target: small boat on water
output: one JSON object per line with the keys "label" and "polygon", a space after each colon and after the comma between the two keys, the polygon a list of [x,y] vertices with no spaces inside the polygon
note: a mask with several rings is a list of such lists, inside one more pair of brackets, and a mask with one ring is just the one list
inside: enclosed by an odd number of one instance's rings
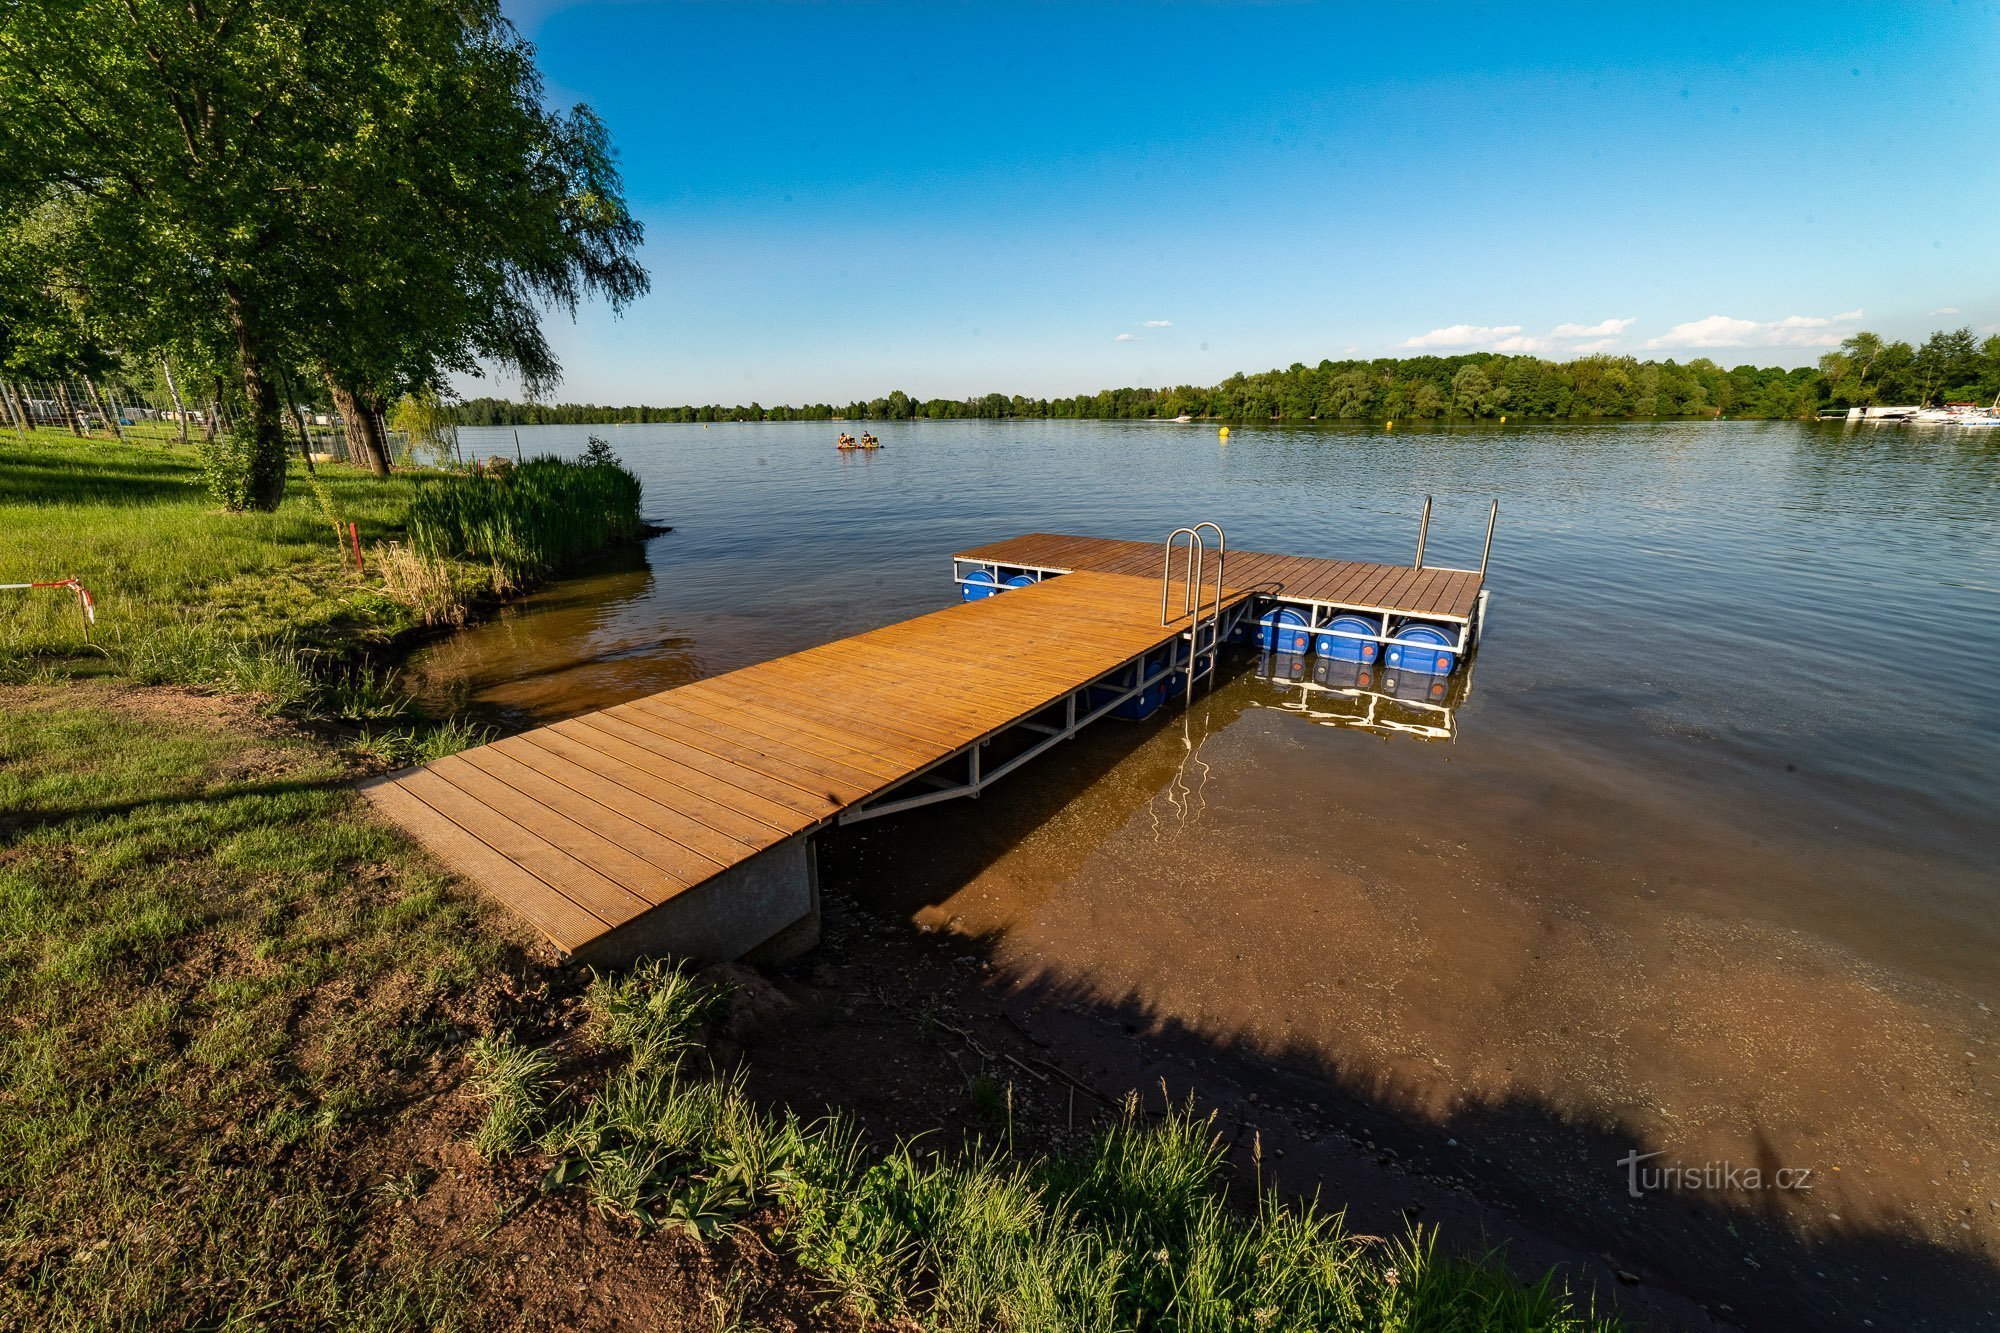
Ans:
{"label": "small boat on water", "polygon": [[882,447],[878,438],[869,433],[864,433],[858,441],[853,437],[843,432],[838,438],[836,448],[841,451],[875,451]]}

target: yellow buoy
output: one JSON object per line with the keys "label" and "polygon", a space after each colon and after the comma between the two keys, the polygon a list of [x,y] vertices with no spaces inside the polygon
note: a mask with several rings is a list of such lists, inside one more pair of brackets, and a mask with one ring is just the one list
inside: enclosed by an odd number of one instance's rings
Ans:
{"label": "yellow buoy", "polygon": [[1392,430],[1394,424],[1392,419],[1385,422],[1385,429],[1389,429]]}
{"label": "yellow buoy", "polygon": [[1505,424],[1507,420],[1507,417],[1503,415],[1500,419],[1500,424]]}
{"label": "yellow buoy", "polygon": [[1224,426],[1219,429],[1218,438],[1225,441],[1229,438],[1230,432],[1228,426]]}

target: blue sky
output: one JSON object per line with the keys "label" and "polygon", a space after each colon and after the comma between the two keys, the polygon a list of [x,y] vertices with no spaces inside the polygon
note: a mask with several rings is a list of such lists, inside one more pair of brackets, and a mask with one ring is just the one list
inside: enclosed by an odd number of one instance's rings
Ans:
{"label": "blue sky", "polygon": [[[609,123],[646,241],[654,292],[617,320],[599,306],[550,326],[567,371],[561,399],[650,403],[850,401],[902,388],[922,398],[1002,391],[1051,396],[1126,384],[1213,383],[1232,372],[1344,357],[1497,348],[1561,357],[1595,350],[1801,365],[1857,327],[1913,338],[1941,325],[2000,328],[2000,10],[1994,3],[1637,5],[661,3],[524,0],[508,10],[538,48],[553,100],[589,102]],[[504,379],[465,391],[515,391]]]}

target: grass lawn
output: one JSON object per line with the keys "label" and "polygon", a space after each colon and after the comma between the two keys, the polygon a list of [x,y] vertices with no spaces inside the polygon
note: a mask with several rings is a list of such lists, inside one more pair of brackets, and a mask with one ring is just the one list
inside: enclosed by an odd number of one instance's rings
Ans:
{"label": "grass lawn", "polygon": [[[501,1322],[518,1276],[544,1273],[587,1325],[636,1290],[657,1302],[639,1326],[748,1327],[740,1278],[758,1273],[758,1320],[777,1328],[1598,1329],[1558,1288],[1523,1286],[1496,1263],[1453,1259],[1431,1234],[1380,1242],[1265,1197],[1253,1214],[1228,1205],[1229,1182],[1204,1118],[1111,1119],[1088,1149],[1047,1152],[872,1145],[841,1119],[809,1121],[748,1099],[740,1073],[711,1059],[704,1016],[717,997],[664,966],[591,983],[551,964],[513,922],[454,884],[353,794],[357,775],[465,741],[450,725],[409,726],[397,697],[358,657],[419,623],[409,601],[346,566],[328,511],[357,523],[372,555],[399,534],[413,484],[324,466],[320,494],[298,472],[278,514],[223,515],[208,501],[190,451],[42,433],[27,443],[0,434],[0,582],[79,576],[101,599],[95,646],[83,645],[74,602],[44,591],[0,602],[0,1327],[216,1327],[421,1328]],[[488,571],[462,562],[452,575],[476,586]]]}
{"label": "grass lawn", "polygon": [[261,716],[249,701],[97,682],[0,688],[0,1159],[6,1166],[0,1205],[0,1326],[213,1326],[258,1316],[339,1326],[427,1325],[451,1280],[371,1247],[337,1164],[344,1145],[422,1082],[470,1029],[490,1019],[509,939],[477,902],[455,893],[397,836],[365,816],[347,786],[353,767],[326,745]]}
{"label": "grass lawn", "polygon": [[[25,440],[0,432],[0,583],[79,578],[99,599],[98,641],[116,652],[165,631],[205,630],[216,636],[296,640],[333,646],[388,637],[413,624],[410,611],[357,573],[334,524],[355,523],[365,549],[399,534],[414,484],[406,474],[382,482],[349,465],[321,464],[316,488],[295,458],[284,504],[272,514],[224,514],[207,494],[195,452],[170,443],[126,445],[42,429]],[[80,648],[81,632],[75,599],[55,591],[6,594],[14,603],[0,609],[0,657],[70,655]]]}

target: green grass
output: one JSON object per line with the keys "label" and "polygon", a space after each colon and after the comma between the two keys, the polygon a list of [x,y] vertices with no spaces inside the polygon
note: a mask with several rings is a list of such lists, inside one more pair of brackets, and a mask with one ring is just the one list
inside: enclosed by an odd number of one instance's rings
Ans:
{"label": "green grass", "polygon": [[1085,1152],[1021,1157],[980,1141],[943,1153],[906,1142],[876,1154],[838,1117],[813,1123],[751,1105],[739,1075],[714,1072],[697,1043],[704,999],[681,971],[650,963],[621,978],[598,978],[588,995],[598,1043],[619,1057],[600,1081],[556,1082],[556,1055],[500,1043],[489,1048],[483,1089],[491,1109],[476,1142],[490,1156],[525,1143],[530,1125],[546,1124],[538,1147],[549,1163],[545,1188],[581,1187],[604,1214],[643,1229],[671,1225],[707,1237],[762,1216],[778,1242],[864,1315],[939,1330],[1298,1330],[1595,1330],[1616,1326],[1580,1312],[1551,1281],[1524,1286],[1496,1259],[1446,1255],[1435,1233],[1416,1229],[1393,1241],[1348,1233],[1340,1216],[1261,1192],[1248,1215],[1230,1205],[1224,1156],[1212,1121],[1186,1104],[1153,1123],[1140,1115],[1135,1098]]}
{"label": "green grass", "polygon": [[[175,641],[152,654],[151,662],[227,675],[224,666],[195,662],[202,653],[220,657],[232,643],[285,641],[305,650],[346,650],[357,642],[381,642],[413,624],[409,610],[353,571],[352,556],[335,537],[335,523],[355,523],[364,547],[400,535],[416,482],[407,474],[380,481],[351,466],[321,465],[317,491],[295,460],[285,502],[275,514],[225,514],[206,492],[195,452],[170,444],[123,444],[42,430],[23,440],[0,431],[0,583],[79,578],[97,597],[99,622],[93,638],[115,655],[135,651],[155,635]],[[6,593],[0,607],[0,658],[86,656],[75,598],[53,591]]]}
{"label": "green grass", "polygon": [[501,936],[477,927],[483,910],[454,892],[393,832],[357,814],[346,765],[313,740],[258,730],[226,702],[200,705],[91,683],[7,691],[0,737],[0,1033],[0,1266],[0,1327],[198,1327],[259,1320],[291,1326],[405,1328],[438,1322],[457,1278],[369,1246],[360,1202],[342,1189],[339,1163],[378,1105],[451,1042],[447,1021],[501,965]]}

